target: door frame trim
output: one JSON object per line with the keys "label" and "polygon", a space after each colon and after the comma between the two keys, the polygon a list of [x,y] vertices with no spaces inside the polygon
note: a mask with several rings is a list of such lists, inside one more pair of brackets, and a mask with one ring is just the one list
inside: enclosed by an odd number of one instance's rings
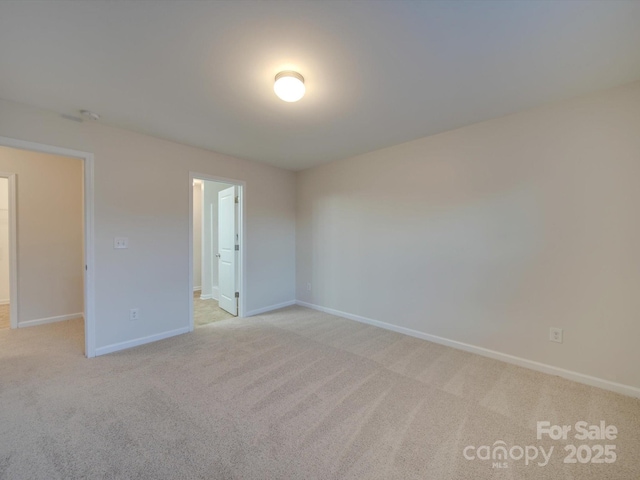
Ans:
{"label": "door frame trim", "polygon": [[10,310],[10,328],[14,329],[18,328],[18,317],[19,313],[18,308],[17,255],[17,195],[16,186],[17,174],[14,172],[0,172],[0,178],[6,178],[8,182],[8,223],[9,267],[9,286],[10,292],[9,296]]}
{"label": "door frame trim", "polygon": [[246,183],[245,181],[202,173],[190,171],[189,176],[188,190],[189,194],[189,218],[188,222],[189,254],[189,279],[188,283],[189,307],[189,331],[194,331],[193,289],[194,285],[193,278],[193,259],[194,255],[193,246],[193,212],[194,208],[193,201],[193,184],[194,180],[200,180],[224,183],[238,187],[239,206],[238,211],[238,223],[240,244],[239,251],[239,267],[240,281],[238,282],[239,294],[238,317],[241,318],[245,317],[246,308],[246,282],[247,278],[246,271],[246,261],[245,257],[246,247],[246,218],[245,205]]}
{"label": "door frame trim", "polygon": [[[93,153],[0,136],[0,146],[67,157],[77,158],[83,161],[84,237],[84,258],[85,262],[84,277],[84,315],[85,337],[85,357],[90,358],[95,357],[95,347],[96,343],[95,332],[95,246],[94,223],[94,157]],[[12,283],[11,295],[17,295],[18,276],[17,267],[17,228],[12,228],[16,239],[15,246],[16,257],[15,262],[15,278],[11,278]],[[16,324],[19,320],[16,300]],[[17,195],[16,186],[14,182],[14,191]],[[14,207],[17,213],[17,206],[14,202]]]}

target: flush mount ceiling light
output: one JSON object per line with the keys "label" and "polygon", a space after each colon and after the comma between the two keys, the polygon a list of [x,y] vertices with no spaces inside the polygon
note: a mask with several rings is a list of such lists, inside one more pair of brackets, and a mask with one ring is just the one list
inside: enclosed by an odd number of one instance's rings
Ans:
{"label": "flush mount ceiling light", "polygon": [[299,73],[292,71],[282,71],[275,76],[274,90],[277,96],[284,101],[289,102],[295,102],[299,100],[304,96],[305,92],[304,78]]}

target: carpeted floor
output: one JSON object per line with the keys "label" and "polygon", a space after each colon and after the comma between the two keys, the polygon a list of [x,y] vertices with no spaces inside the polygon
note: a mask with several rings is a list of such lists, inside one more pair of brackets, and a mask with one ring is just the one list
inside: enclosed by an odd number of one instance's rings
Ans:
{"label": "carpeted floor", "polygon": [[[221,320],[188,334],[87,361],[82,355],[82,320],[0,332],[0,479],[306,479],[438,479],[596,479],[637,480],[640,476],[640,401],[300,307],[292,307],[253,318]],[[587,444],[616,444],[617,462],[608,464],[563,464],[564,444],[586,442],[536,440],[536,421],[573,425],[581,419],[597,425],[602,420],[619,428],[616,441],[592,441]],[[464,459],[465,446],[492,446],[499,440],[509,446],[555,448],[548,465],[538,466],[541,456],[526,467],[522,460],[508,460],[507,468],[492,468],[492,461]]]}
{"label": "carpeted floor", "polygon": [[0,305],[0,330],[2,329],[6,329],[10,328],[10,307],[9,303],[4,305]]}
{"label": "carpeted floor", "polygon": [[217,300],[211,299],[206,299],[204,300],[200,298],[200,291],[194,291],[194,323],[195,327],[207,325],[211,323],[232,318],[235,317],[219,307]]}

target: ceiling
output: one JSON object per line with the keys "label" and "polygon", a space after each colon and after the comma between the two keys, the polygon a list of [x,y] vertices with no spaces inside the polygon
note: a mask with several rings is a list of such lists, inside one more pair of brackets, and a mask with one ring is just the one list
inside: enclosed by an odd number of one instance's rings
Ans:
{"label": "ceiling", "polygon": [[[80,1],[4,1],[0,3],[0,97],[72,115],[85,108],[102,114],[102,122],[293,170],[370,151],[547,103],[640,79],[640,1],[355,1]],[[283,69],[295,69],[305,77],[307,92],[302,100],[291,105],[276,98],[272,88],[274,75]]]}

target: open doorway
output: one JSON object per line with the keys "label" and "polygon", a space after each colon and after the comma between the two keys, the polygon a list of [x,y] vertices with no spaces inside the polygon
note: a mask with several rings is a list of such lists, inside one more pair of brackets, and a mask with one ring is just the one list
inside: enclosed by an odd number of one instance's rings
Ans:
{"label": "open doorway", "polygon": [[[83,313],[84,309],[83,172],[82,160],[74,158],[0,146],[0,328],[19,328],[40,326],[64,321],[75,322],[75,328],[65,328],[66,334],[72,332],[77,341],[78,351],[82,353],[84,336]],[[61,329],[52,328],[51,339]]]}
{"label": "open doorway", "polygon": [[191,248],[192,252],[192,282],[193,298],[191,308],[192,328],[202,326],[241,315],[242,237],[242,200],[243,186],[224,179],[193,175],[192,182]]}
{"label": "open doorway", "polygon": [[[10,329],[29,327],[28,332],[51,332],[47,339],[59,338],[65,349],[75,349],[89,357],[95,356],[95,344],[93,318],[93,271],[92,200],[93,154],[19,140],[0,137],[0,298],[5,301],[4,293],[8,294],[8,304],[0,305],[8,313]],[[8,331],[2,333],[8,342],[17,332]],[[3,332],[4,321],[0,326],[0,333]],[[5,274],[9,270],[8,282]]]}

